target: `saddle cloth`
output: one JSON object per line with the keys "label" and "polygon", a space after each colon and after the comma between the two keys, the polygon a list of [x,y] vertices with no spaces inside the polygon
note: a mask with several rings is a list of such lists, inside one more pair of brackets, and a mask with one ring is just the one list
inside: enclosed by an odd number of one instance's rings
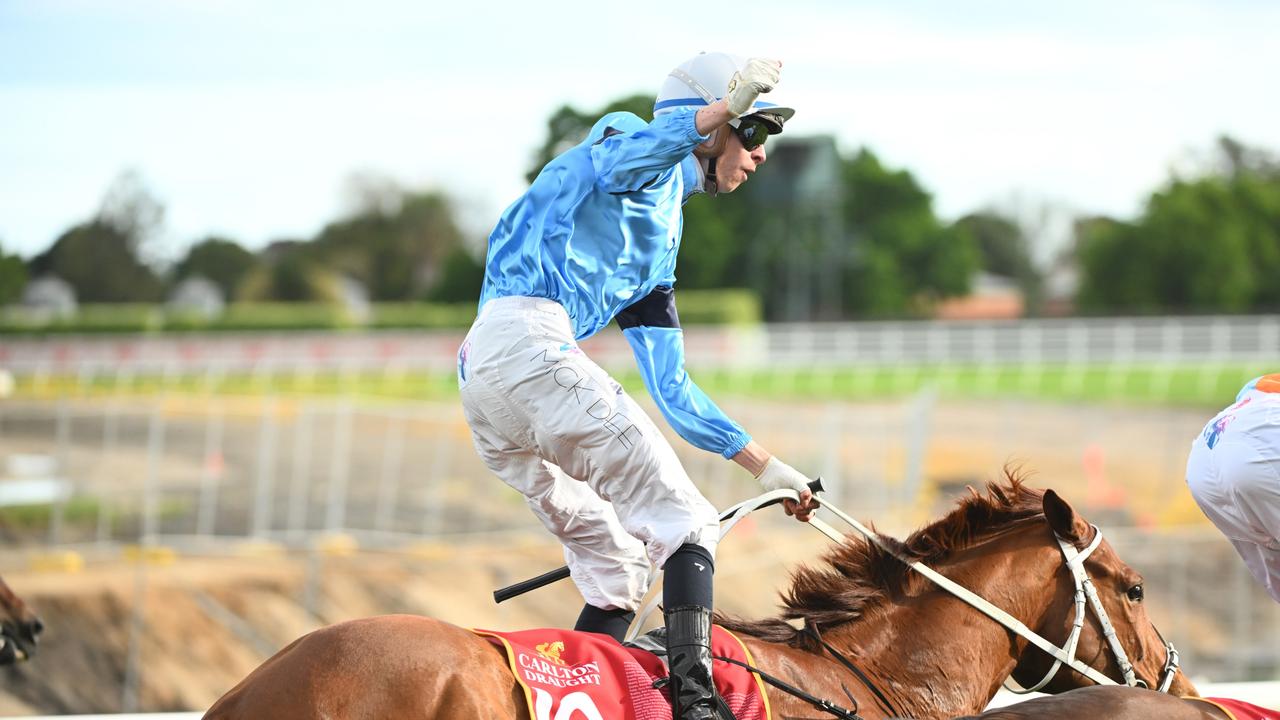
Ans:
{"label": "saddle cloth", "polygon": [[[524,691],[532,720],[672,720],[666,684],[655,690],[653,683],[669,674],[662,659],[648,651],[622,645],[606,635],[557,629],[539,629],[511,632],[472,629],[477,634],[503,647],[512,671]],[[754,674],[734,664],[713,660],[713,677],[718,690],[738,720],[770,720],[771,716],[761,680]],[[738,637],[718,626],[712,626],[712,655],[754,664]]]}
{"label": "saddle cloth", "polygon": [[1187,697],[1188,700],[1195,700],[1215,705],[1233,720],[1280,720],[1280,712],[1260,707],[1243,701],[1216,697]]}

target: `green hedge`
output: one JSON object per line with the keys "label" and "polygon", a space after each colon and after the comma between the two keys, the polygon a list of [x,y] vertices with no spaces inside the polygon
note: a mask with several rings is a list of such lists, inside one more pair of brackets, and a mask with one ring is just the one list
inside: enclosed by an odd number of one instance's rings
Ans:
{"label": "green hedge", "polygon": [[723,290],[684,290],[677,292],[677,302],[679,318],[682,324],[713,324],[746,325],[759,324],[763,318],[760,298],[755,292],[743,289],[725,289]]}
{"label": "green hedge", "polygon": [[374,306],[373,315],[367,326],[377,328],[465,328],[470,326],[476,315],[477,309],[476,304],[468,302],[459,304],[415,303],[380,303]]}
{"label": "green hedge", "polygon": [[[309,330],[329,330],[358,328],[399,329],[456,329],[468,327],[475,317],[476,305],[470,302],[453,304],[427,303],[380,303],[372,305],[371,316],[365,321],[350,317],[339,306],[320,303],[240,303],[230,305],[221,316],[211,319],[174,313],[159,305],[122,304],[82,306],[74,317],[65,319],[39,319],[12,308],[0,314],[0,335],[29,335],[87,333],[141,333]],[[760,301],[754,293],[744,290],[697,290],[679,292],[679,314],[683,324],[755,324],[762,320]]]}
{"label": "green hedge", "polygon": [[141,304],[113,304],[109,305],[87,305],[80,308],[75,317],[62,319],[46,319],[25,315],[12,309],[0,316],[0,333],[67,333],[133,333],[159,329],[164,323],[163,307]]}

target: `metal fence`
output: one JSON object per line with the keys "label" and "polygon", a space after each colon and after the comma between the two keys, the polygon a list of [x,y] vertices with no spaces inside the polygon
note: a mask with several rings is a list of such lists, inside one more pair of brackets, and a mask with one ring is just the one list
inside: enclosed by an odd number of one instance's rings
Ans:
{"label": "metal fence", "polygon": [[[50,545],[167,541],[223,537],[305,541],[319,533],[355,533],[376,544],[416,537],[460,536],[522,530],[538,527],[518,495],[498,483],[477,458],[458,403],[376,403],[349,398],[247,397],[171,395],[121,396],[63,398],[53,401],[10,401],[0,404],[0,463],[0,503],[46,502],[52,507],[41,540]],[[902,419],[892,427],[882,424],[883,413],[858,423],[830,407],[815,417],[815,426],[830,421],[820,435],[809,435],[802,444],[778,435],[811,462],[880,477],[888,468],[867,468],[868,457],[853,458],[856,450],[927,424]],[[715,455],[695,450],[673,438],[686,467],[714,502],[726,505],[756,491],[748,476]],[[829,485],[835,494],[853,492],[871,507],[901,506],[901,494],[876,481],[845,487],[831,471]],[[741,408],[743,418],[772,413],[772,408]],[[19,480],[23,491],[6,502],[5,487]],[[841,448],[843,432],[861,439]]]}
{"label": "metal fence", "polygon": [[1014,364],[1018,365],[1055,364],[1199,363],[1237,361],[1273,361],[1280,356],[1280,316],[1224,316],[1190,317],[1177,316],[1141,318],[1073,318],[1025,320],[1013,322],[909,322],[774,325],[767,331],[767,362],[774,364]]}
{"label": "metal fence", "polygon": [[[1266,316],[1032,319],[1017,321],[937,321],[777,324],[741,327],[688,326],[684,331],[692,368],[750,368],[922,364],[1034,365],[1038,364],[1121,365],[1132,363],[1186,364],[1271,362],[1280,356],[1280,316]],[[333,373],[400,373],[416,370],[440,371],[452,368],[464,330],[423,332],[313,333],[250,333],[198,336],[56,336],[46,339],[0,338],[0,366],[19,376],[71,375],[102,376],[168,375],[197,372],[214,374]],[[632,352],[617,328],[610,328],[584,343],[584,349],[605,367],[630,365]]]}
{"label": "metal fence", "polygon": [[[460,332],[0,339],[0,368],[17,376],[21,388],[44,390],[0,399],[0,504],[21,540],[34,548],[93,548],[108,553],[134,543],[214,551],[243,540],[310,548],[327,538],[346,538],[363,547],[395,547],[425,539],[488,542],[509,533],[540,532],[520,497],[493,478],[474,453],[458,402],[377,401],[338,391],[329,396],[275,393],[276,379],[451,371]],[[1031,483],[1056,489],[1105,530],[1122,557],[1145,573],[1153,616],[1176,641],[1195,672],[1214,679],[1253,680],[1280,678],[1280,608],[1251,580],[1225,540],[1206,524],[1181,481],[1189,442],[1215,408],[1126,407],[1009,399],[997,393],[976,393],[980,400],[948,401],[947,387],[967,383],[1000,387],[1002,368],[1068,367],[1056,377],[1035,369],[1017,377],[1029,397],[1055,384],[1067,389],[1097,380],[1110,391],[1127,390],[1135,366],[1165,368],[1140,379],[1151,399],[1168,398],[1177,382],[1201,386],[1198,398],[1231,397],[1242,369],[1266,369],[1280,357],[1280,317],[1053,319],[1012,322],[905,322],[686,329],[690,367],[706,372],[759,369],[810,386],[836,385],[849,367],[863,371],[850,382],[869,382],[880,371],[907,366],[975,366],[980,370],[914,378],[904,399],[856,403],[832,400],[840,393],[796,393],[787,401],[716,397],[765,446],[805,473],[824,476],[832,501],[896,535],[941,514],[965,486],[996,478],[1007,465],[1032,473]],[[670,437],[686,468],[711,501],[721,508],[756,493],[753,480],[734,465]],[[609,370],[632,368],[630,347],[611,329],[583,346]],[[249,375],[248,396],[229,395],[223,377]],[[161,378],[135,394],[134,379]],[[648,398],[636,398],[656,417]]]}
{"label": "metal fence", "polygon": [[[394,547],[424,539],[491,541],[505,533],[538,532],[537,524],[519,496],[494,479],[475,456],[458,403],[382,403],[348,397],[123,395],[0,401],[0,475],[46,492],[46,512],[20,515],[31,543],[40,547],[115,549],[128,543],[209,549],[248,539],[309,548],[323,538],[345,536],[365,547]],[[1202,411],[1097,407],[1004,400],[981,403],[947,403],[924,391],[905,401],[876,403],[727,401],[724,406],[774,452],[802,470],[825,477],[832,501],[896,535],[941,514],[967,485],[998,478],[1007,463],[1031,472],[1032,484],[1055,488],[1106,531],[1122,557],[1144,572],[1156,619],[1189,658],[1188,666],[1213,679],[1273,679],[1280,675],[1280,608],[1251,580],[1226,541],[1205,523],[1180,480],[1189,442],[1206,417]],[[722,507],[759,492],[748,475],[717,456],[696,450],[672,437],[683,463],[713,503]]]}

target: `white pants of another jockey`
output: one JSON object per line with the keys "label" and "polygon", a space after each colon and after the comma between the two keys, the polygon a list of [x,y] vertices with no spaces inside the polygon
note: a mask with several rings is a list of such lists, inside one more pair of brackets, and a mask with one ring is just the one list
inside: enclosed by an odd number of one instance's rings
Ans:
{"label": "white pants of another jockey", "polygon": [[1206,515],[1232,543],[1253,576],[1280,602],[1280,396],[1274,400],[1258,400],[1226,409],[1211,421],[1193,443],[1187,466],[1187,484],[1197,503]]}
{"label": "white pants of another jockey", "polygon": [[559,303],[540,298],[508,297],[486,302],[458,353],[458,378],[463,406],[477,452],[494,473],[525,496],[528,505],[547,528],[561,539],[571,576],[586,601],[603,609],[636,609],[648,589],[649,560],[660,567],[684,543],[695,543],[714,553],[719,534],[718,513],[694,486],[666,439],[636,402],[604,371],[578,349],[568,315]]}

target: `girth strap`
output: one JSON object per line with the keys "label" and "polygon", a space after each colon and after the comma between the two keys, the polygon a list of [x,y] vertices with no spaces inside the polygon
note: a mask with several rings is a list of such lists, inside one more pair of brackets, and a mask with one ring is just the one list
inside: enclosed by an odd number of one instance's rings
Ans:
{"label": "girth strap", "polygon": [[755,674],[767,683],[810,704],[819,710],[831,714],[840,720],[865,720],[853,711],[845,709],[826,700],[817,697],[801,689],[744,662],[731,658],[719,656],[712,656],[717,660],[739,666]]}

